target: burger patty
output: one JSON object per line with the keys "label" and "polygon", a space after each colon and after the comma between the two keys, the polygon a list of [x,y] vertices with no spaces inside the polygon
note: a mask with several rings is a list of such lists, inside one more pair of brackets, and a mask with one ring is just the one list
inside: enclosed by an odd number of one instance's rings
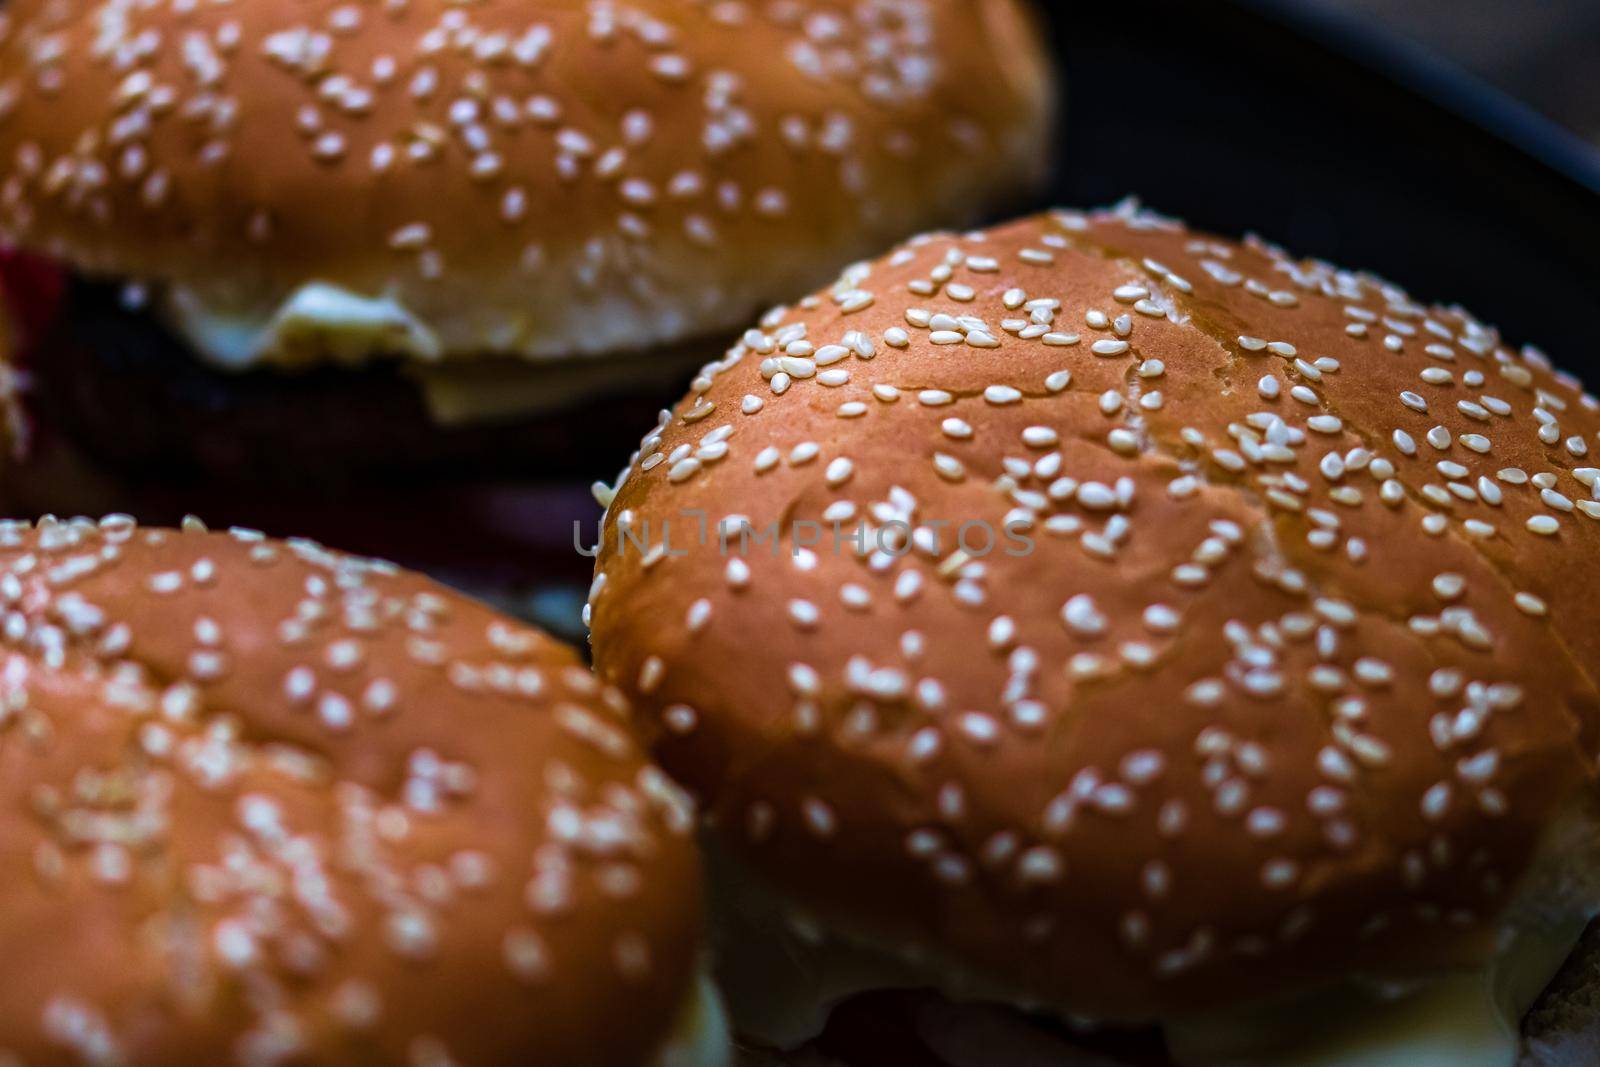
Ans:
{"label": "burger patty", "polygon": [[68,276],[59,308],[26,347],[22,360],[31,380],[29,412],[49,432],[59,433],[118,476],[171,482],[226,480],[337,487],[356,482],[449,478],[566,477],[587,479],[610,473],[626,459],[621,451],[590,448],[596,422],[642,429],[650,425],[666,393],[623,392],[589,400],[565,411],[445,427],[433,421],[419,385],[393,360],[355,367],[265,368],[229,373],[198,360],[187,342],[147,311],[128,307],[120,286]]}
{"label": "burger patty", "polygon": [[1159,1031],[1152,1027],[1138,1029],[1070,1030],[1061,1023],[1001,1005],[950,1002],[931,990],[883,991],[857,994],[832,1007],[825,1030],[806,1047],[841,1067],[874,1067],[890,1063],[905,1067],[971,1067],[976,1063],[1042,1067],[1173,1067]]}
{"label": "burger patty", "polygon": [[[663,397],[642,390],[600,397],[568,410],[468,426],[439,426],[430,415],[421,389],[396,362],[291,372],[264,369],[230,374],[206,365],[152,314],[127,307],[117,286],[80,279],[43,260],[0,251],[0,293],[9,305],[4,339],[29,380],[24,396],[27,431],[0,467],[0,514],[25,517],[126,512],[146,522],[174,525],[192,513],[217,526],[244,525],[278,536],[303,536],[425,570],[474,592],[520,597],[585,588],[593,565],[575,546],[592,542],[599,510],[586,486],[620,467],[635,433],[652,424]],[[627,428],[612,448],[591,445],[596,428]]]}

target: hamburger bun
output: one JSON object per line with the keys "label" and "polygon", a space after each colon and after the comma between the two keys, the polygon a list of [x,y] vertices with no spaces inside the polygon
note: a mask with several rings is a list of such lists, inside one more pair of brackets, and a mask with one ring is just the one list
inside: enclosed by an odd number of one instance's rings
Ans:
{"label": "hamburger bun", "polygon": [[[597,670],[629,694],[664,766],[696,794],[732,863],[814,929],[911,960],[927,983],[1099,1021],[1168,1023],[1197,1062],[1255,1062],[1204,1024],[1266,1001],[1355,984],[1389,995],[1414,983],[1501,966],[1513,941],[1555,931],[1556,948],[1519,980],[1519,1012],[1596,909],[1593,803],[1600,724],[1597,550],[1600,545],[1597,401],[1534,348],[1516,348],[1461,309],[1425,305],[1380,278],[1294,257],[1260,240],[1226,241],[1127,204],[1094,214],[1058,211],[979,233],[928,236],[848,272],[837,287],[767,314],[648,435],[611,497],[590,602]],[[1313,1013],[1313,1041],[1339,1037],[1336,1015]]]}
{"label": "hamburger bun", "polygon": [[0,27],[0,229],[9,241],[88,273],[139,282],[207,359],[230,366],[405,356],[431,362],[492,352],[539,360],[643,348],[734,326],[760,304],[819,281],[849,258],[1013,192],[1042,170],[1054,93],[1038,30],[1021,0],[816,0],[812,2],[500,0],[466,6],[435,0],[368,6],[326,0],[289,4],[132,4],[103,0],[23,0],[8,7]]}
{"label": "hamburger bun", "polygon": [[0,1063],[186,1067],[227,1065],[725,1064],[714,999],[698,986],[701,879],[687,801],[641,754],[621,723],[624,703],[560,644],[417,576],[300,541],[276,542],[245,531],[145,529],[119,517],[0,528],[4,711],[0,715],[0,851],[9,874],[0,890],[6,981],[0,989]]}

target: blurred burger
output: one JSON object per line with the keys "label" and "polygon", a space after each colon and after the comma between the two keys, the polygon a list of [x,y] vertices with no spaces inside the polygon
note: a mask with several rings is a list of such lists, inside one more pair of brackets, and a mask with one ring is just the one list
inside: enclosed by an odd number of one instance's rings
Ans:
{"label": "blurred burger", "polygon": [[[312,534],[353,511],[381,517],[403,485],[414,517],[432,485],[454,486],[434,511],[504,510],[462,498],[462,484],[592,470],[595,422],[652,412],[687,381],[706,344],[782,294],[820,283],[846,262],[924,225],[967,218],[1041,174],[1053,94],[1040,42],[1022,0],[585,0],[147,4],[107,0],[20,0],[0,14],[0,228],[12,250],[4,270],[27,425],[3,488],[12,513],[99,511],[112,502],[157,515],[211,501],[227,517],[265,518]],[[388,548],[384,538],[428,535],[415,522],[361,521],[345,543]]]}
{"label": "blurred burger", "polygon": [[727,1067],[728,1047],[716,996],[699,973],[702,885],[688,802],[629,738],[618,693],[599,684],[566,647],[418,576],[301,541],[277,542],[252,532],[152,529],[114,518],[0,526],[0,860],[0,934],[7,978],[0,990],[0,1063],[110,1067],[261,1067],[301,1065],[488,1067],[519,1063],[660,1067]]}
{"label": "blurred burger", "polygon": [[[1600,409],[1578,382],[1461,310],[1411,299],[1400,287],[1254,242],[1192,231],[1134,206],[1089,215],[1058,212],[963,236],[934,236],[849,273],[848,288],[864,295],[846,306],[823,295],[770,314],[645,439],[611,501],[591,599],[595,660],[603,676],[631,693],[667,769],[702,799],[720,853],[730,989],[745,1030],[789,1048],[822,1030],[829,1009],[858,990],[929,990],[992,1007],[966,1009],[976,1030],[953,1032],[954,1011],[879,1000],[890,1012],[865,1015],[847,1005],[817,1047],[852,1064],[1007,1062],[995,1050],[1030,1047],[1016,1020],[1048,1019],[1057,1048],[1084,1047],[1081,1063],[1510,1065],[1519,1056],[1521,1026],[1536,1063],[1593,1063],[1593,952],[1551,981],[1600,904],[1596,881],[1596,755],[1600,751]],[[940,1045],[941,1055],[884,1050],[897,1038]],[[1160,1036],[1104,1036],[1117,1028],[1159,1028]],[[778,942],[757,964],[737,951]]]}

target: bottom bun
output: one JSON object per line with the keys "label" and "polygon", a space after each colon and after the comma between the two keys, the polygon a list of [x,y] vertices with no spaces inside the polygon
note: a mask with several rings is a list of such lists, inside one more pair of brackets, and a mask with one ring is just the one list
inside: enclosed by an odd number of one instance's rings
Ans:
{"label": "bottom bun", "polygon": [[871,944],[813,919],[737,864],[707,839],[714,906],[713,937],[719,973],[738,1034],[777,1065],[871,1067],[890,1062],[911,1067],[1328,1067],[1589,1067],[1600,1062],[1600,920],[1525,914],[1508,930],[1490,965],[1406,986],[1351,982],[1291,998],[1170,1019],[1144,1027],[1113,1026],[1054,1016],[920,953]]}

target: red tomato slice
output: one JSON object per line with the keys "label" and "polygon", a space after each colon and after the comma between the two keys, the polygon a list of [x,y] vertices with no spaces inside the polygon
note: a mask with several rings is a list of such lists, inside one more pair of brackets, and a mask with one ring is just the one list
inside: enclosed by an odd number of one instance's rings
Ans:
{"label": "red tomato slice", "polygon": [[5,301],[5,309],[10,316],[16,330],[18,352],[25,358],[31,348],[41,340],[63,309],[67,277],[65,268],[46,258],[6,249],[0,249],[0,289]]}

